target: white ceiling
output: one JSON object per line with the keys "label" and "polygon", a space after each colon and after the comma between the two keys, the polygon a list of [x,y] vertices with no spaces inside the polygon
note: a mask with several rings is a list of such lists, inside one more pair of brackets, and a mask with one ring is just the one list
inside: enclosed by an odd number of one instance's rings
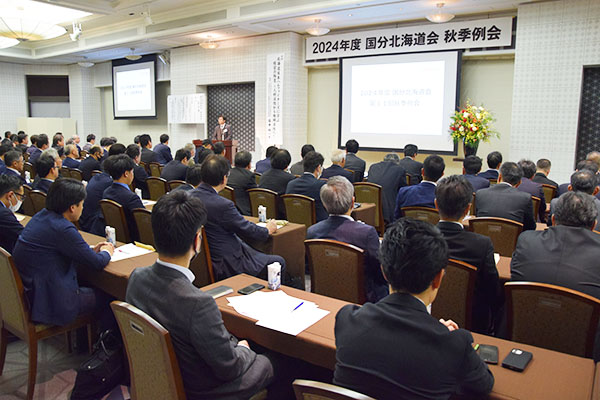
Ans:
{"label": "white ceiling", "polygon": [[[84,31],[78,42],[72,42],[67,35],[47,41],[27,42],[11,48],[0,50],[0,61],[27,63],[38,63],[69,64],[82,61],[84,56],[93,63],[124,57],[133,46],[139,54],[157,53],[171,48],[196,44],[204,40],[201,36],[211,34],[217,41],[248,36],[288,31],[304,34],[317,18],[322,20],[321,24],[333,30],[358,29],[377,24],[418,24],[427,23],[425,15],[435,12],[437,0],[374,0],[370,1],[350,0],[201,0],[37,0],[41,2],[59,5],[93,13],[80,21]],[[515,14],[519,4],[535,2],[540,0],[447,0],[444,10],[464,19],[506,12]],[[153,24],[148,25],[146,18],[149,11]],[[69,30],[71,23],[62,24]]]}

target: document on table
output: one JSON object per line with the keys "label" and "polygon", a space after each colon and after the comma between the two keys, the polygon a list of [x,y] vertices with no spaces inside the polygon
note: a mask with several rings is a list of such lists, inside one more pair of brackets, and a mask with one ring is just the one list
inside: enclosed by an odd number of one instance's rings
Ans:
{"label": "document on table", "polygon": [[257,320],[256,325],[261,326],[295,336],[309,327],[327,315],[330,311],[319,309],[316,303],[290,296],[281,290],[272,292],[255,292],[249,295],[232,297],[228,297],[229,304],[239,313],[250,318]]}
{"label": "document on table", "polygon": [[498,263],[500,260],[500,254],[498,253],[494,253],[494,259],[496,264],[498,264]]}
{"label": "document on table", "polygon": [[143,205],[146,206],[151,205],[155,205],[156,203],[156,201],[148,200],[142,200]]}
{"label": "document on table", "polygon": [[129,243],[115,249],[115,250],[111,258],[112,262],[118,261],[146,254],[153,252],[145,248],[139,247],[132,243]]}
{"label": "document on table", "polygon": [[26,216],[21,214],[15,214],[15,216],[18,222],[20,222],[24,220]]}

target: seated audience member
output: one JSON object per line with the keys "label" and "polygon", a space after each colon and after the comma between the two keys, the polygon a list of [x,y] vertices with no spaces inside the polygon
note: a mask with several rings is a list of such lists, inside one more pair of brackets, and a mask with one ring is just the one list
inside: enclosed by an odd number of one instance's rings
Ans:
{"label": "seated audience member", "polygon": [[[594,196],[596,196],[600,190],[598,183],[598,179],[597,175],[586,169],[577,171],[571,175],[571,182],[568,187],[568,191],[581,192]],[[552,226],[552,215],[554,214],[558,197],[551,200],[549,213],[547,223],[548,226]],[[600,227],[600,201],[598,198],[594,197],[594,203],[598,210],[598,217],[597,226]]]}
{"label": "seated audience member", "polygon": [[[518,164],[523,171],[523,177],[520,184],[517,188],[517,190],[527,193],[540,199],[540,204],[538,212],[540,222],[545,223],[546,221],[545,217],[546,211],[546,202],[551,199],[545,199],[545,197],[542,185],[531,180],[535,176],[536,166],[531,160],[520,160]],[[538,217],[535,215],[534,219]]]}
{"label": "seated audience member", "polygon": [[187,163],[188,167],[190,167],[196,164],[194,160],[195,160],[195,156],[196,150],[195,145],[191,143],[186,143],[183,148],[184,150],[189,151],[191,156]]}
{"label": "seated audience member", "polygon": [[59,168],[55,159],[55,158],[48,154],[44,154],[37,159],[35,166],[37,175],[41,178],[34,184],[32,188],[43,192],[47,194],[51,185],[59,176]]}
{"label": "seated audience member", "polygon": [[5,131],[4,135],[6,135],[3,137],[7,138],[11,138],[9,137],[13,134],[12,133],[11,131]]}
{"label": "seated audience member", "polygon": [[505,162],[501,167],[498,179],[498,183],[487,189],[482,189],[477,192],[475,201],[476,217],[493,217],[509,219],[523,224],[523,230],[536,230],[536,225],[533,213],[533,204],[529,193],[520,192],[517,188],[520,185],[523,172],[520,166],[513,162]]}
{"label": "seated audience member", "polygon": [[122,206],[126,218],[130,236],[132,241],[138,240],[139,236],[137,229],[137,225],[133,216],[132,211],[137,208],[144,208],[142,201],[128,186],[132,184],[134,177],[135,162],[125,154],[114,155],[114,160],[106,166],[106,170],[113,179],[112,185],[105,189],[103,195],[103,199],[113,200]]}
{"label": "seated audience member", "polygon": [[487,171],[479,173],[477,176],[490,180],[497,180],[499,173],[499,169],[502,163],[502,155],[499,151],[494,151],[489,153],[487,157],[487,163],[489,168]]}
{"label": "seated audience member", "polygon": [[340,176],[334,176],[320,189],[320,197],[329,215],[327,219],[317,223],[308,228],[306,239],[327,239],[339,241],[357,246],[365,251],[364,266],[367,301],[376,302],[389,294],[388,284],[382,274],[378,258],[379,240],[378,234],[374,227],[353,220],[351,216],[354,203],[354,188],[350,181]]}
{"label": "seated audience member", "polygon": [[13,148],[12,146],[8,144],[3,144],[1,145],[0,146],[0,174],[4,174],[6,170],[6,165],[4,162],[4,158],[5,154],[14,149]]}
{"label": "seated audience member", "polygon": [[346,142],[346,149],[345,168],[350,170],[355,171],[354,178],[354,182],[362,182],[364,178],[364,173],[366,169],[366,162],[357,156],[355,155],[359,150],[359,144],[355,139],[351,139]]}
{"label": "seated audience member", "polygon": [[80,182],[68,177],[55,181],[48,192],[45,209],[34,215],[21,234],[14,248],[13,257],[28,296],[32,321],[38,323],[65,325],[74,321],[79,315],[102,310],[109,320],[111,315],[106,295],[98,289],[79,286],[75,265],[79,265],[101,271],[110,261],[114,248],[112,244],[102,241],[91,248],[84,240],[73,223],[79,219],[86,194],[85,186]]}
{"label": "seated audience member", "polygon": [[469,182],[472,185],[474,193],[475,192],[480,189],[487,188],[490,186],[490,181],[477,175],[480,171],[482,166],[482,159],[474,155],[468,155],[463,161],[463,175]]}
{"label": "seated audience member", "polygon": [[251,170],[251,165],[252,155],[247,151],[241,151],[236,154],[234,159],[235,167],[230,170],[230,174],[228,180],[228,185],[234,189],[236,205],[242,214],[248,216],[252,215],[249,195],[247,191],[248,189],[252,189],[257,187],[255,175]]}
{"label": "seated audience member", "polygon": [[25,154],[28,148],[28,136],[26,133],[22,132],[17,135],[18,142],[16,147],[24,154]]}
{"label": "seated audience member", "polygon": [[[83,210],[79,222],[80,226],[82,230],[100,236],[105,236],[105,221],[99,203],[103,198],[104,191],[112,185],[113,181],[110,175],[106,172],[115,158],[109,156],[104,163],[105,170],[102,173],[93,175],[86,186],[86,197],[83,206]],[[92,149],[101,149],[97,146],[93,146]]]}
{"label": "seated audience member", "polygon": [[164,167],[161,173],[160,177],[168,181],[177,180],[184,180],[187,172],[188,166],[188,162],[191,158],[190,152],[184,149],[180,149],[176,151],[175,159],[168,162]]}
{"label": "seated audience member", "polygon": [[336,363],[333,383],[378,399],[445,399],[457,392],[476,398],[485,398],[494,385],[494,376],[472,347],[473,339],[469,332],[461,329],[452,321],[437,320],[429,314],[428,309],[435,299],[443,279],[448,257],[446,241],[437,228],[424,221],[404,218],[394,223],[386,232],[379,252],[384,274],[391,286],[391,294],[375,304],[368,303],[362,306],[348,305],[340,309],[335,321]]}
{"label": "seated audience member", "polygon": [[31,143],[31,145],[26,149],[27,154],[31,155],[37,148],[36,144],[37,144],[38,135],[32,135],[30,139]]}
{"label": "seated audience member", "polygon": [[75,144],[69,144],[65,146],[64,150],[66,158],[63,161],[63,166],[69,168],[78,169],[80,165],[80,161],[78,160],[79,156],[79,152]]}
{"label": "seated audience member", "polygon": [[409,176],[417,183],[421,182],[422,176],[421,176],[423,167],[422,163],[415,160],[418,153],[418,147],[413,144],[407,144],[404,148],[404,153],[405,157],[401,160],[400,159],[399,165],[405,170],[406,174],[406,179],[407,185],[409,182]]}
{"label": "seated audience member", "polygon": [[258,187],[274,191],[279,195],[285,194],[286,189],[289,182],[295,179],[295,176],[285,171],[291,162],[291,156],[287,149],[278,149],[273,153],[271,160],[271,168],[262,174]]}
{"label": "seated audience member", "polygon": [[214,154],[212,150],[212,141],[209,139],[204,139],[201,147],[197,148],[195,158],[195,162],[198,164],[202,164],[204,160],[205,160],[207,156]]}
{"label": "seated audience member", "polygon": [[102,137],[100,141],[100,145],[102,148],[103,152],[102,156],[100,160],[101,164],[109,155],[109,151],[112,145],[118,142],[112,138],[108,137]]}
{"label": "seated audience member", "polygon": [[256,164],[255,171],[256,172],[261,174],[265,172],[271,168],[271,158],[273,155],[278,149],[276,146],[269,146],[266,150],[266,158],[257,162]]}
{"label": "seated audience member", "polygon": [[161,165],[165,165],[169,162],[173,160],[172,153],[171,155],[171,150],[168,145],[169,141],[169,137],[166,133],[159,136],[160,143],[156,146],[155,146],[153,150],[157,156],[157,160]]}
{"label": "seated audience member", "polygon": [[422,171],[423,175],[423,179],[418,185],[414,185],[401,188],[397,193],[394,215],[394,220],[403,216],[402,207],[418,206],[422,207],[435,208],[434,204],[436,183],[443,175],[445,167],[445,163],[441,157],[437,155],[430,155],[425,159]]}
{"label": "seated audience member", "polygon": [[[134,270],[128,281],[126,296],[126,301],[150,315],[170,332],[187,399],[229,398],[249,398],[267,386],[273,380],[275,371],[269,359],[252,351],[246,340],[239,340],[230,334],[225,327],[219,310],[213,298],[193,285],[195,276],[189,269],[190,260],[201,251],[201,229],[207,219],[207,212],[201,200],[185,193],[176,191],[161,197],[153,208],[152,225],[158,257],[156,263],[151,266]],[[180,312],[174,313],[172,308],[177,306]]]}
{"label": "seated audience member", "polygon": [[134,138],[134,144],[138,146],[140,146],[140,136],[142,135],[136,135]]}
{"label": "seated audience member", "polygon": [[141,162],[148,164],[151,162],[158,162],[158,158],[157,153],[152,151],[152,143],[150,135],[146,134],[142,134],[144,135],[140,135],[141,157]]}
{"label": "seated audience member", "polygon": [[224,156],[225,154],[225,146],[223,142],[217,142],[213,144],[213,150],[215,155]]}
{"label": "seated audience member", "polygon": [[266,280],[267,274],[266,266],[274,262],[279,262],[284,268],[285,262],[281,256],[267,255],[256,251],[241,240],[239,236],[259,241],[267,241],[270,235],[277,231],[275,221],[268,221],[266,227],[261,227],[245,219],[239,212],[233,202],[217,194],[227,185],[230,167],[228,161],[221,156],[213,155],[204,160],[201,168],[202,182],[195,190],[190,192],[192,196],[198,197],[204,204],[207,210],[208,218],[206,225],[206,232],[216,280],[221,280],[242,273],[246,273]]}
{"label": "seated audience member", "polygon": [[453,175],[440,180],[436,188],[436,198],[435,202],[441,218],[437,226],[442,233],[448,245],[448,258],[465,262],[477,268],[477,277],[474,294],[472,315],[473,323],[473,330],[479,333],[492,334],[492,323],[502,302],[501,289],[498,273],[494,258],[494,248],[490,238],[464,229],[461,221],[468,215],[471,205],[473,188],[465,176]]}
{"label": "seated audience member", "polygon": [[[590,160],[582,160],[577,163],[576,167],[575,172],[583,170],[587,170],[591,172],[597,176],[599,170],[596,163]],[[556,198],[568,191],[569,183],[566,183],[559,185]],[[596,194],[596,198],[600,198],[600,194]]]}
{"label": "seated audience member", "polygon": [[[541,158],[537,161],[536,166],[536,172],[532,180],[534,182],[541,184],[545,184],[553,186],[558,189],[558,184],[552,180],[548,178],[551,168],[551,164],[550,160]],[[558,195],[558,190],[554,196],[557,197]],[[551,200],[550,198],[546,200]]]}
{"label": "seated audience member", "polygon": [[74,144],[76,147],[79,153],[81,152],[81,148],[79,145],[80,141],[80,137],[76,134],[72,136],[67,143],[68,144]]}
{"label": "seated audience member", "polygon": [[385,156],[382,162],[376,163],[371,165],[368,172],[368,182],[382,186],[382,204],[383,216],[385,224],[389,224],[393,221],[393,217],[396,197],[399,189],[407,185],[406,178],[406,172],[400,164],[400,160],[397,154],[391,153]]}
{"label": "seated audience member", "polygon": [[289,182],[286,190],[286,194],[297,194],[307,196],[315,200],[315,204],[316,218],[317,222],[327,219],[328,214],[324,207],[320,198],[320,189],[325,183],[325,181],[319,179],[323,169],[322,167],[324,160],[323,156],[317,152],[310,152],[304,157],[303,162],[304,172],[300,177]]}
{"label": "seated audience member", "polygon": [[144,167],[139,165],[141,158],[141,154],[140,147],[135,144],[129,144],[126,149],[126,154],[133,160],[135,164],[134,171],[134,188],[142,190],[142,199],[149,199],[150,197],[149,189],[146,182],[148,175]]}
{"label": "seated audience member", "polygon": [[600,168],[600,152],[596,151],[591,151],[593,152],[588,153],[586,157],[586,160],[595,162],[598,167]]}
{"label": "seated audience member", "polygon": [[199,186],[202,181],[201,172],[201,165],[196,164],[188,168],[186,175],[186,184],[183,184],[174,189],[175,190],[189,191],[195,189]]}
{"label": "seated audience member", "polygon": [[354,178],[353,173],[345,169],[344,168],[345,164],[346,154],[343,150],[337,149],[332,152],[331,160],[332,164],[330,167],[324,169],[321,178],[326,179],[330,178],[334,176],[342,176],[349,180],[352,184]]}
{"label": "seated audience member", "polygon": [[290,173],[293,175],[302,175],[304,172],[303,161],[305,157],[309,152],[314,151],[315,151],[315,148],[310,144],[306,144],[302,146],[301,150],[301,154],[302,160],[292,165],[290,169]]}
{"label": "seated audience member", "polygon": [[4,162],[6,167],[4,171],[4,174],[13,176],[18,177],[22,184],[26,183],[25,179],[22,176],[24,161],[23,156],[21,152],[17,150],[9,150],[4,156]]}
{"label": "seated audience member", "polygon": [[102,147],[95,145],[89,149],[88,155],[85,159],[80,162],[79,168],[82,172],[83,181],[84,180],[89,182],[92,176],[92,171],[97,170],[102,170],[100,160],[102,157]]}
{"label": "seated audience member", "polygon": [[89,150],[91,147],[95,145],[95,140],[96,138],[94,134],[88,134],[86,138],[86,143],[83,147],[82,150],[89,152]]}
{"label": "seated audience member", "polygon": [[0,229],[0,246],[9,253],[13,252],[14,245],[23,229],[23,225],[17,220],[14,214],[21,206],[24,196],[24,189],[20,180],[13,176],[4,175],[0,175],[0,225],[3,229]]}
{"label": "seated audience member", "polygon": [[61,132],[57,132],[53,137],[52,142],[52,148],[56,149],[60,153],[59,149],[64,148],[65,144],[64,137]]}

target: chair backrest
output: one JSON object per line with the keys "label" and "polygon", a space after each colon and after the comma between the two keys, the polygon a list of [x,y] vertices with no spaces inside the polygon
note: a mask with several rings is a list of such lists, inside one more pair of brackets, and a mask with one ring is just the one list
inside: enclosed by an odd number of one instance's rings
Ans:
{"label": "chair backrest", "polygon": [[233,188],[229,186],[225,186],[219,193],[219,195],[231,201],[235,204],[235,195],[234,190]]}
{"label": "chair backrest", "polygon": [[262,174],[257,172],[254,172],[255,181],[256,185],[259,185],[260,183],[260,181]]}
{"label": "chair backrest", "polygon": [[449,258],[442,282],[435,300],[432,305],[431,315],[437,318],[451,319],[455,322],[462,328],[471,329],[473,301],[475,283],[477,276],[477,268],[467,263],[455,260]]}
{"label": "chair backrest", "polygon": [[505,257],[511,257],[516,247],[517,240],[519,235],[523,229],[523,224],[508,219],[491,217],[479,217],[469,219],[469,230],[490,237],[494,247],[494,251]]}
{"label": "chair backrest", "polygon": [[490,185],[494,185],[498,183],[497,180],[498,179],[489,179],[490,183]]}
{"label": "chair backrest", "polygon": [[71,178],[75,179],[79,181],[83,181],[82,173],[80,169],[74,168],[75,169],[70,169],[70,174]]}
{"label": "chair backrest", "polygon": [[586,294],[559,286],[539,283],[525,282],[511,282],[505,284],[507,312],[507,330],[510,340],[533,345],[582,357],[592,357],[595,336],[600,316],[600,300]]}
{"label": "chair backrest", "polygon": [[151,162],[148,164],[148,168],[151,176],[156,177],[160,177],[161,173],[161,171],[160,167],[161,167],[160,163],[156,162]]}
{"label": "chair backrest", "polygon": [[282,201],[283,201],[286,213],[286,219],[291,222],[300,224],[304,224],[307,228],[316,223],[316,212],[314,199],[307,196],[295,194],[286,194],[281,196]]}
{"label": "chair backrest", "polygon": [[61,177],[65,178],[69,178],[71,177],[70,170],[68,167],[62,166],[59,172]]}
{"label": "chair backrest", "polygon": [[247,191],[249,196],[252,214],[253,217],[258,217],[258,206],[261,205],[267,207],[266,213],[267,219],[276,219],[277,215],[278,201],[279,201],[277,193],[271,190],[259,188],[247,189]]}
{"label": "chair backrest", "polygon": [[26,339],[28,334],[30,319],[24,288],[19,274],[14,264],[13,258],[7,251],[0,247],[0,315],[2,319],[2,324],[12,332],[20,335],[21,339]]}
{"label": "chair backrest", "polygon": [[147,164],[145,162],[141,161],[140,160],[139,165],[143,167],[147,173],[149,173],[149,169]]}
{"label": "chair backrest", "polygon": [[555,186],[547,184],[542,184],[543,191],[545,199],[545,201],[549,203],[554,197],[556,193],[557,188]]}
{"label": "chair backrest", "polygon": [[[535,196],[531,196],[533,208],[533,215],[535,220],[537,220],[539,213],[539,209],[541,205],[541,200],[540,198]],[[544,206],[545,207],[546,207],[545,203]]]}
{"label": "chair backrest", "polygon": [[102,174],[102,171],[98,170],[92,170],[91,175],[92,177],[96,175]]}
{"label": "chair backrest", "polygon": [[129,243],[131,242],[131,238],[123,207],[118,203],[112,200],[106,199],[102,199],[99,203],[103,214],[106,226],[110,226],[114,228],[116,232],[116,240],[120,242]]}
{"label": "chair backrest", "polygon": [[45,208],[46,198],[47,194],[42,191],[37,190],[33,190],[28,194],[31,199],[33,206],[33,208],[34,214],[40,211]]}
{"label": "chair backrest", "polygon": [[185,181],[181,180],[172,180],[167,182],[169,192],[170,191],[171,191],[182,185],[188,184]]}
{"label": "chair backrest", "polygon": [[24,190],[23,207],[23,212],[25,215],[32,216],[35,214],[35,210],[33,202],[30,195],[32,189],[29,185],[25,184],[26,185],[23,185]]}
{"label": "chair backrest", "polygon": [[424,207],[413,207],[401,207],[404,216],[413,219],[425,221],[435,225],[439,222],[440,218],[439,214],[437,209],[430,208]]}
{"label": "chair backrest", "polygon": [[420,176],[418,175],[413,175],[407,174],[407,185],[412,186],[412,185],[416,185],[420,183]]}
{"label": "chair backrest", "polygon": [[366,301],[366,295],[364,275],[364,250],[352,245],[334,240],[320,239],[304,240],[311,278],[311,292],[355,303],[362,304]]}
{"label": "chair backrest", "polygon": [[354,183],[355,198],[356,202],[363,203],[375,203],[375,214],[376,228],[381,235],[383,235],[385,228],[382,209],[382,186],[373,183],[363,182]]}
{"label": "chair backrest", "polygon": [[476,214],[475,201],[476,203],[476,194],[474,191],[473,194],[470,210],[469,213],[469,215],[475,216]]}
{"label": "chair backrest", "polygon": [[31,181],[32,180],[35,178],[36,174],[35,167],[29,162],[25,162],[23,168],[23,172],[28,171],[30,174]]}
{"label": "chair backrest", "polygon": [[113,301],[111,307],[118,323],[125,346],[128,360],[131,380],[131,390],[132,400],[153,399],[167,399],[182,400],[186,398],[180,371],[173,345],[168,331],[154,319],[139,309],[125,302]]}
{"label": "chair backrest", "polygon": [[146,179],[146,182],[149,190],[150,198],[151,200],[156,201],[162,196],[167,193],[167,181],[161,177],[151,176]]}
{"label": "chair backrest", "polygon": [[141,242],[148,245],[155,246],[154,240],[151,220],[152,212],[144,208],[138,208],[131,210],[136,223],[139,234],[139,238]]}
{"label": "chair backrest", "polygon": [[200,288],[215,282],[214,274],[208,242],[204,226],[201,231],[202,240],[201,247],[201,254],[194,258],[190,264],[189,268],[194,274],[196,278],[193,283],[195,286]]}
{"label": "chair backrest", "polygon": [[374,398],[367,396],[355,391],[331,384],[313,381],[296,379],[293,383],[293,387],[296,398],[296,400],[374,400]]}

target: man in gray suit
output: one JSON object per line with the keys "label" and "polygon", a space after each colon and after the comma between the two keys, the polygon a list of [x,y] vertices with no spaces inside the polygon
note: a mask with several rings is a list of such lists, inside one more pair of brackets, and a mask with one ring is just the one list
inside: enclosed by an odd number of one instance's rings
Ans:
{"label": "man in gray suit", "polygon": [[212,136],[212,140],[218,140],[216,141],[227,140],[232,140],[231,126],[227,122],[226,118],[221,114],[218,118],[218,124],[215,128]]}
{"label": "man in gray suit", "polygon": [[187,399],[247,399],[267,386],[274,380],[274,368],[270,359],[251,350],[246,340],[237,340],[225,328],[220,312],[213,298],[192,285],[194,274],[188,269],[191,259],[198,255],[201,245],[201,229],[207,219],[206,210],[201,200],[191,196],[186,191],[174,191],[161,197],[153,208],[152,223],[156,248],[159,255],[156,263],[149,267],[135,269],[129,279],[125,300],[150,315],[169,331],[182,376]]}
{"label": "man in gray suit", "polygon": [[[568,191],[579,192],[583,192],[592,196],[596,196],[600,189],[598,186],[597,176],[589,170],[583,169],[572,174],[570,180],[571,183],[568,186]],[[559,198],[555,198],[551,200],[550,207],[550,211],[548,216],[547,225],[553,226],[552,217],[555,212],[557,202]],[[598,211],[597,226],[600,226],[600,204],[600,200],[598,198],[594,197],[594,203]]]}
{"label": "man in gray suit", "polygon": [[355,155],[359,150],[359,144],[355,139],[351,139],[346,142],[346,155],[345,168],[354,171],[354,182],[362,182],[364,177],[364,173],[366,169],[366,162],[360,158]]}

